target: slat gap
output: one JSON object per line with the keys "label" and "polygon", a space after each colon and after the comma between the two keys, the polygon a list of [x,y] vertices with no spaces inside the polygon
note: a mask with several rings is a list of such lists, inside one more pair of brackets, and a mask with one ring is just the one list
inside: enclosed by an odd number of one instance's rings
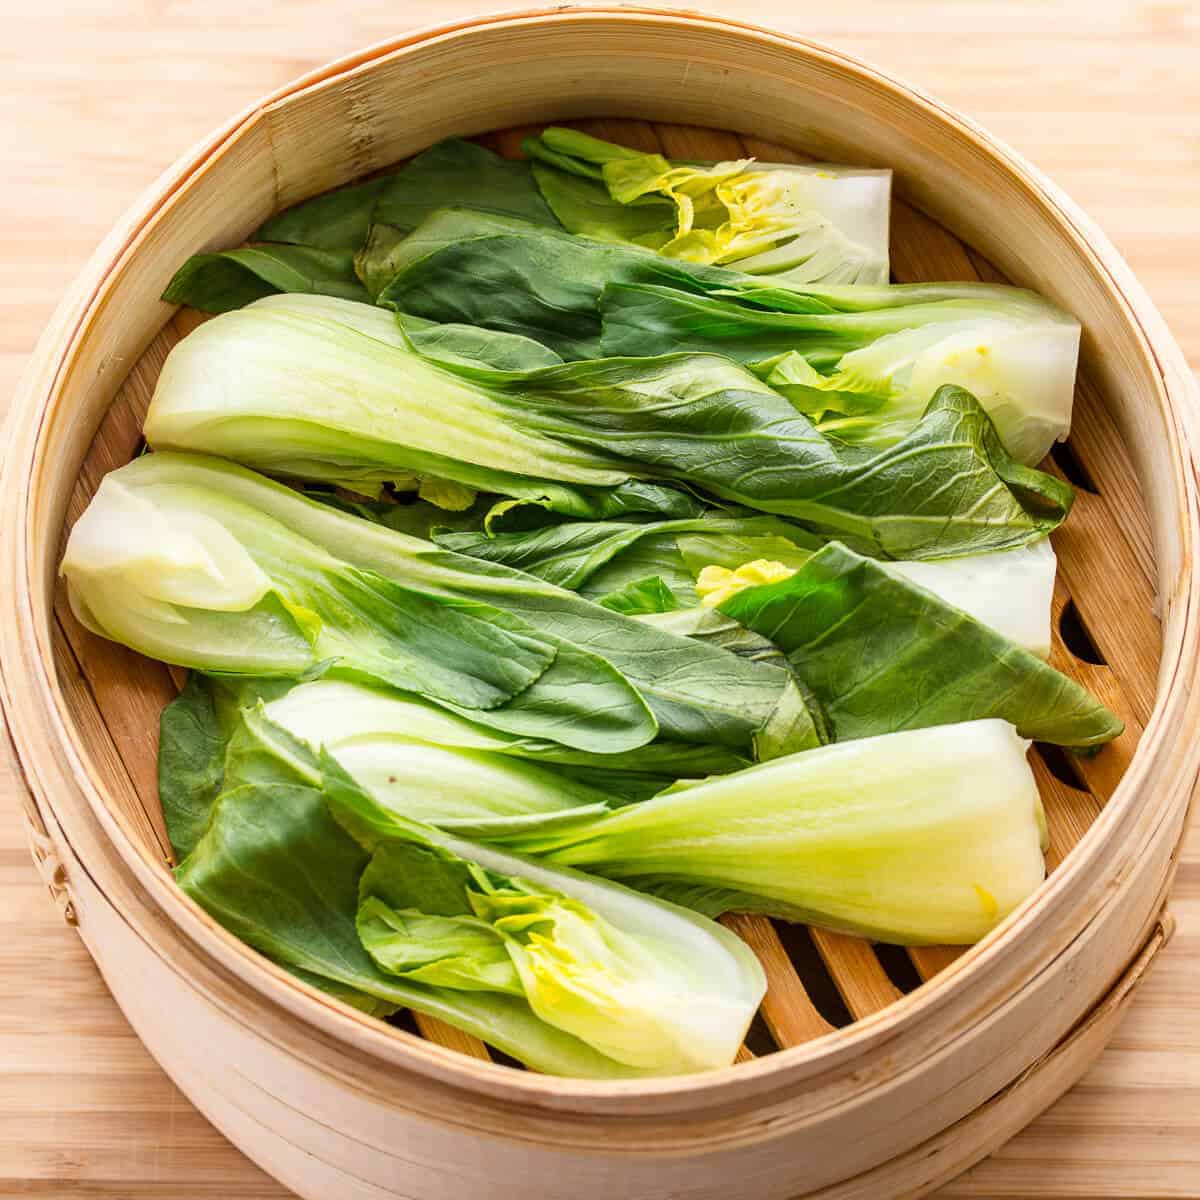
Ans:
{"label": "slat gap", "polygon": [[814,943],[851,1014],[858,1019],[874,1014],[900,998],[901,994],[889,977],[876,956],[870,943],[863,939],[811,926],[810,931]]}
{"label": "slat gap", "polygon": [[833,1026],[822,1016],[809,996],[773,925],[767,918],[753,914],[731,913],[721,917],[722,923],[744,940],[760,960],[767,978],[767,989],[760,1010],[767,1028],[778,1045],[783,1048],[807,1042],[832,1030]]}

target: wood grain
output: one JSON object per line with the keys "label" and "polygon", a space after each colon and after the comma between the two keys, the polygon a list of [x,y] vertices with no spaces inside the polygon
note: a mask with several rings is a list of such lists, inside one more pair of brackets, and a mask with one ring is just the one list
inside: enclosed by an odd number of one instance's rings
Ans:
{"label": "wood grain", "polygon": [[[411,25],[470,11],[478,5],[396,6],[367,1],[345,16],[309,2],[236,11],[224,0],[154,10],[120,0],[106,7],[55,3],[6,12],[7,39],[0,51],[0,136],[12,179],[1,196],[0,384],[11,384],[49,308],[90,247],[142,186],[185,146],[240,105],[321,60]],[[1174,326],[1193,362],[1200,360],[1200,320],[1187,287],[1200,261],[1193,211],[1197,181],[1194,120],[1200,86],[1186,65],[1200,42],[1200,8],[1180,4],[977,3],[960,5],[864,0],[847,13],[805,13],[803,31],[885,64],[962,108],[1025,151],[1079,199],[1124,249]],[[0,812],[0,1181],[0,1196],[173,1197],[186,1196],[281,1197],[286,1194],[227,1146],[160,1074],[120,1018],[81,946],[57,918],[23,851],[19,809],[10,802]],[[1200,1046],[1193,1016],[1200,998],[1200,849],[1194,835],[1174,899],[1181,931],[1114,1043],[1088,1078],[1028,1131],[943,1193],[943,1197],[1200,1196]],[[721,6],[727,14],[797,27],[786,5],[764,1]],[[1148,546],[1132,543],[1112,565],[1121,571],[1148,562]],[[960,275],[951,243],[943,273]],[[16,791],[9,772],[0,777],[0,796]],[[1140,647],[1121,644],[1104,652],[1137,655]],[[1086,17],[1087,39],[1069,36]],[[231,53],[230,25],[240,31]]]}

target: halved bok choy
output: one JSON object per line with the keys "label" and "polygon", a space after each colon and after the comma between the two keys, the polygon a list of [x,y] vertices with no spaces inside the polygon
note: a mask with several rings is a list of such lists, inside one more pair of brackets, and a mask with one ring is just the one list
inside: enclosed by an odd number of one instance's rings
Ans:
{"label": "halved bok choy", "polygon": [[[745,577],[732,581],[733,573],[746,564],[765,559],[793,571],[802,567],[824,542],[791,522],[771,516],[738,515],[712,510],[699,517],[669,521],[619,522],[569,522],[532,529],[488,533],[483,527],[455,529],[432,527],[435,542],[455,552],[519,569],[609,604],[622,586],[656,576],[670,595],[666,607],[687,608],[700,602],[695,587],[698,575],[709,570],[706,603],[714,606],[722,570],[740,590],[752,582]],[[928,590],[1021,647],[1044,658],[1049,655],[1051,606],[1057,560],[1048,538],[1013,550],[921,561],[893,560],[885,568]]]}
{"label": "halved bok choy", "polygon": [[[225,674],[303,679],[321,675],[356,679],[415,693],[487,727],[598,752],[624,752],[656,739],[718,745],[749,754],[762,729],[778,737],[777,710],[799,714],[788,671],[649,627],[521,572],[471,559],[329,507],[224,459],[157,453],[143,456],[107,476],[71,533],[62,564],[72,607],[92,631],[172,663]],[[780,751],[815,743],[815,734],[796,725]]]}
{"label": "halved bok choy", "polygon": [[560,829],[517,833],[507,843],[554,865],[566,865],[614,878],[714,916],[729,911],[753,911],[900,944],[970,944],[980,939],[1036,888],[1044,876],[1045,823],[1037,787],[1025,756],[1026,744],[1007,722],[991,719],[888,734],[825,746],[666,793],[646,801]]}
{"label": "halved bok choy", "polygon": [[976,400],[961,388],[941,388],[911,432],[895,445],[870,451],[824,437],[789,401],[726,358],[700,354],[577,362],[525,371],[502,371],[431,361],[410,348],[397,322],[377,308],[322,296],[273,296],[207,322],[175,346],[163,367],[144,427],[154,448],[224,454],[277,474],[346,485],[361,492],[394,481],[440,480],[509,497],[489,513],[489,523],[516,508],[531,507],[594,520],[638,512],[677,518],[697,515],[696,493],[789,518],[886,558],[938,558],[1015,547],[1037,540],[1064,519],[1072,494],[1068,485],[1012,461]]}
{"label": "halved bok choy", "polygon": [[804,282],[871,284],[888,281],[888,232],[891,172],[826,164],[760,163],[751,158],[715,163],[674,162],[657,153],[644,153],[565,128],[551,126],[522,146],[534,163],[532,172],[544,199],[567,231],[604,241],[633,243],[669,257],[710,264],[734,264],[741,271]]}
{"label": "halved bok choy", "polygon": [[762,971],[752,952],[735,936],[701,915],[613,883],[448,835],[378,807],[328,755],[317,756],[253,708],[241,712],[242,738],[253,741],[211,806],[202,835],[175,872],[181,888],[227,928],[305,981],[380,1015],[407,1006],[448,1021],[541,1071],[598,1079],[679,1074],[730,1064],[766,987]]}
{"label": "halved bok choy", "polygon": [[576,750],[548,740],[507,733],[468,719],[416,696],[342,679],[324,678],[294,685],[287,680],[214,678],[193,671],[180,695],[164,709],[160,723],[158,786],[169,837],[180,858],[189,853],[202,833],[214,797],[227,786],[227,779],[252,773],[260,740],[244,735],[240,711],[263,702],[265,717],[314,751],[326,750],[376,801],[402,815],[469,837],[490,836],[526,826],[573,820],[654,795],[680,780],[729,773],[748,765],[750,760],[724,747],[656,741],[632,751],[605,754]]}
{"label": "halved bok choy", "polygon": [[370,290],[379,303],[438,322],[465,322],[538,340],[566,359],[691,352],[724,354],[751,368],[832,434],[867,445],[889,445],[911,429],[938,388],[952,383],[973,393],[991,417],[1008,451],[1029,466],[1069,432],[1080,334],[1080,323],[1047,300],[1016,287],[960,282],[859,286],[807,283],[659,257],[633,246],[614,245],[499,216],[454,210],[437,213],[400,240],[363,251],[371,259]]}

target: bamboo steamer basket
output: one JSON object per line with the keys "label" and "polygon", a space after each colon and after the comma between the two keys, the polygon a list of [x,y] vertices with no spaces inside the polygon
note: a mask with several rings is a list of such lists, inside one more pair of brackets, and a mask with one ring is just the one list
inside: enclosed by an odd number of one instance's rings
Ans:
{"label": "bamboo steamer basket", "polygon": [[[630,8],[575,8],[496,15],[405,36],[307,76],[238,117],[171,167],[106,240],[53,319],[24,378],[10,424],[4,475],[0,589],[10,606],[0,631],[1,698],[29,798],[27,815],[36,861],[137,1032],[190,1099],[248,1155],[303,1197],[348,1200],[496,1198],[890,1198],[922,1195],[1000,1145],[1076,1080],[1104,1044],[1172,926],[1164,906],[1198,765],[1196,387],[1162,321],[1118,254],[1071,202],[1013,152],[923,94],[832,50],[718,17]],[[1008,278],[1044,292],[1081,319],[1085,331],[1075,433],[1048,466],[1081,485],[1075,512],[1055,541],[1060,558],[1054,661],[1124,715],[1127,734],[1090,760],[1036,752],[1033,761],[1051,821],[1051,874],[1040,892],[972,950],[880,951],[856,939],[730,918],[762,958],[771,981],[755,1042],[725,1071],[650,1082],[604,1083],[546,1078],[492,1061],[481,1043],[428,1019],[400,1029],[367,1019],[277,970],[228,935],[173,887],[153,774],[157,714],[178,683],[165,668],[84,633],[72,619],[54,579],[63,535],[106,471],[128,459],[161,357],[188,325],[157,297],[188,254],[238,243],[272,211],[400,160],[444,136],[491,132],[495,148],[512,148],[523,123],[604,117],[585,127],[687,157],[804,154],[895,168],[894,267],[898,278]]]}

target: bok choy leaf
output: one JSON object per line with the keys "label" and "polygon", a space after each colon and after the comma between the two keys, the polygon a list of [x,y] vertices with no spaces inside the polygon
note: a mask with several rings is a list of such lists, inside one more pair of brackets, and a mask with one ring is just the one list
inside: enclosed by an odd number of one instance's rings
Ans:
{"label": "bok choy leaf", "polygon": [[878,446],[894,442],[910,429],[938,387],[952,383],[973,392],[992,417],[1009,452],[1026,464],[1036,463],[1069,428],[1080,330],[1078,322],[1044,299],[1017,288],[972,282],[846,287],[795,283],[654,256],[635,247],[612,245],[505,218],[463,211],[438,212],[394,247],[376,273],[377,302],[436,321],[465,322],[534,338],[569,359],[688,351],[723,353],[748,366],[838,436]]}
{"label": "bok choy leaf", "polygon": [[[172,349],[160,377],[144,428],[153,447],[222,453],[276,473],[363,488],[406,477],[445,479],[569,515],[604,518],[641,510],[678,518],[697,515],[696,503],[669,483],[761,511],[777,513],[888,558],[938,558],[1015,547],[1040,538],[1064,518],[1072,496],[1068,485],[1012,461],[976,400],[960,388],[941,388],[914,429],[895,446],[869,451],[826,438],[788,401],[724,358],[676,354],[654,359],[610,359],[515,372],[435,364],[411,350],[385,313],[369,306],[316,296],[276,296],[207,322]],[[444,435],[447,423],[456,430],[450,445]]]}
{"label": "bok choy leaf", "polygon": [[[720,611],[772,641],[786,654],[791,667],[816,698],[838,741],[890,732],[993,717],[1009,721],[1022,736],[1079,748],[1097,746],[1118,736],[1124,727],[1115,715],[1076,683],[934,592],[930,575],[914,580],[888,565],[865,558],[832,541],[780,580],[735,591],[719,604]],[[946,592],[953,596],[956,587],[969,599],[982,575],[969,566],[961,577],[952,567]]]}
{"label": "bok choy leaf", "polygon": [[792,685],[788,671],[655,630],[521,572],[452,554],[425,542],[306,499],[289,489],[221,459],[151,453],[109,475],[71,534],[62,567],[74,608],[89,629],[169,661],[210,671],[303,678],[322,673],[376,682],[423,695],[490,727],[600,752],[620,752],[662,738],[747,750]]}
{"label": "bok choy leaf", "polygon": [[[491,536],[471,531],[438,533],[439,543],[487,561],[515,565],[570,587],[581,587],[640,539],[673,536],[696,573],[700,598],[783,650],[792,668],[830,720],[837,739],[990,716],[1004,717],[1029,737],[1083,748],[1117,737],[1122,723],[1088,693],[1034,656],[1048,656],[1055,556],[1047,541],[1005,552],[926,562],[876,562],[834,542],[825,544],[777,518],[714,516],[692,521],[636,524],[580,522]],[[677,587],[673,606],[642,607],[642,613],[687,607]]]}
{"label": "bok choy leaf", "polygon": [[454,838],[380,809],[329,757],[316,757],[254,709],[240,714],[245,738],[257,741],[251,778],[234,777],[213,804],[205,831],[175,874],[182,888],[231,931],[281,965],[363,1007],[404,1005],[440,1017],[542,1071],[598,1078],[680,1073],[729,1063],[764,990],[762,971],[752,953],[734,936],[696,914],[615,885]]}
{"label": "bok choy leaf", "polygon": [[254,233],[251,246],[189,258],[172,279],[162,298],[212,313],[230,311],[262,296],[279,292],[310,292],[361,300],[368,298],[355,260],[364,250],[374,223],[400,237],[439,208],[460,204],[467,194],[479,210],[557,227],[557,221],[540,196],[527,163],[509,161],[474,143],[449,138],[416,156],[395,174],[321,194],[271,217]]}
{"label": "bok choy leaf", "polygon": [[[966,286],[912,285],[906,303],[896,304],[896,288],[878,288],[848,297],[855,308],[812,313],[773,312],[719,298],[691,296],[672,288],[640,285],[607,287],[600,298],[603,321],[602,353],[609,355],[642,355],[681,350],[720,352],[740,362],[816,420],[819,428],[844,440],[870,445],[892,445],[912,429],[936,388],[950,383],[971,391],[987,411],[1008,451],[1022,463],[1035,464],[1070,430],[1080,331],[1078,322],[1030,293],[980,284],[974,295],[954,295]],[[868,294],[879,307],[867,308]]]}
{"label": "bok choy leaf", "polygon": [[[510,566],[590,596],[610,590],[604,585],[622,571],[630,577],[629,587],[644,580],[652,569],[681,608],[700,602],[692,584],[703,570],[721,568],[730,573],[748,563],[764,560],[798,571],[824,541],[788,521],[774,517],[724,515],[715,510],[702,518],[670,522],[568,522],[553,526],[489,534],[481,528],[432,528],[435,542],[458,553]],[[1049,655],[1051,606],[1057,561],[1048,538],[1014,550],[926,561],[890,561],[886,567],[992,628],[1019,646],[1044,658]],[[653,557],[636,552],[647,543],[655,543]],[[675,549],[673,558],[664,543]]]}

